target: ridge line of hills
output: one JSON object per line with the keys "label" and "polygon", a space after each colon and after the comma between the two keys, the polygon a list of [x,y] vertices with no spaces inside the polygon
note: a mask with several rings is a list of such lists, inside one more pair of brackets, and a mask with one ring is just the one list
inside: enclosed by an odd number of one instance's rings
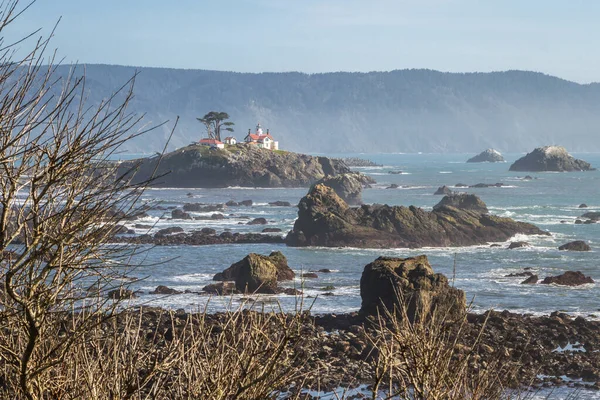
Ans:
{"label": "ridge line of hills", "polygon": [[[234,135],[240,140],[259,122],[273,134],[283,149],[301,152],[407,152],[478,152],[489,147],[505,152],[523,152],[547,144],[561,144],[571,151],[600,151],[600,83],[580,84],[538,72],[520,71],[451,73],[424,69],[397,70],[386,72],[336,72],[324,73],[276,72],[254,73],[95,64],[80,64],[76,70],[87,75],[86,89],[90,104],[98,103],[139,71],[130,111],[147,114],[146,123],[157,124],[180,116],[180,123],[169,148],[177,148],[198,140],[204,135],[203,128],[196,118],[212,110],[227,111],[236,125]],[[161,149],[170,129],[168,124],[130,143],[127,150],[131,152],[153,152]],[[57,73],[65,77],[72,65],[58,66]]]}

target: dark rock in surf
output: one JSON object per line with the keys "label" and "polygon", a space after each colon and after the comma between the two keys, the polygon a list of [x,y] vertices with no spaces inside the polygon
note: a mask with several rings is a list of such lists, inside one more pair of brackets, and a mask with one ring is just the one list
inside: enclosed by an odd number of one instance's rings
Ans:
{"label": "dark rock in surf", "polygon": [[530,245],[528,242],[522,241],[518,241],[516,242],[511,242],[509,246],[508,245],[508,249],[516,249],[521,248],[530,247]]}
{"label": "dark rock in surf", "polygon": [[161,236],[184,232],[184,229],[180,227],[176,226],[174,227],[169,227],[161,229],[155,233],[155,236]]}
{"label": "dark rock in surf", "polygon": [[256,218],[246,223],[248,225],[265,225],[267,224],[267,220],[265,218],[261,217],[257,218]]}
{"label": "dark rock in surf", "polygon": [[171,213],[172,218],[175,219],[191,220],[192,218],[190,214],[180,209],[174,209]]}
{"label": "dark rock in surf", "polygon": [[577,286],[590,283],[594,283],[594,281],[591,277],[587,277],[579,271],[567,271],[561,275],[555,276],[550,276],[545,278],[540,284],[552,284],[568,286]]}
{"label": "dark rock in surf", "polygon": [[271,206],[286,207],[291,207],[291,203],[287,201],[277,201],[273,202],[269,202],[270,207]]}
{"label": "dark rock in surf", "polygon": [[580,240],[576,241],[570,242],[560,246],[558,249],[560,250],[577,251],[590,251],[591,249],[589,245],[586,242]]}
{"label": "dark rock in surf", "polygon": [[524,272],[512,273],[505,275],[505,277],[529,277],[535,275],[531,272],[527,271]]}
{"label": "dark rock in surf", "polygon": [[521,282],[521,284],[536,284],[538,281],[538,275],[534,274],[531,275],[531,276]]}
{"label": "dark rock in surf", "polygon": [[160,285],[156,287],[154,291],[150,292],[149,293],[149,294],[160,295],[170,295],[179,294],[183,293],[175,289],[173,289],[163,285]]}

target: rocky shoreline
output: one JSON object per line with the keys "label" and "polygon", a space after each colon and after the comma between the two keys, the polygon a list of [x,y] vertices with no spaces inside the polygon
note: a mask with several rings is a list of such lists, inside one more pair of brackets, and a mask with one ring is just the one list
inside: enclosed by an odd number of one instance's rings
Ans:
{"label": "rocky shoreline", "polygon": [[[457,356],[474,350],[473,361],[482,367],[490,363],[513,364],[518,367],[511,386],[532,389],[567,386],[600,390],[600,322],[577,318],[558,312],[541,317],[504,311],[489,311],[482,314],[469,313],[454,347]],[[313,315],[304,311],[301,328],[302,336],[295,350],[304,357],[300,372],[310,375],[318,371],[320,390],[331,391],[339,387],[355,387],[361,384],[372,385],[375,374],[375,357],[377,352],[372,343],[375,325],[363,318],[359,313]],[[173,324],[164,317],[165,310],[146,307],[141,324],[144,330],[155,330],[164,336],[173,330]],[[223,330],[231,314],[221,312],[200,316],[205,324],[216,332]],[[199,315],[179,310],[175,313],[175,320],[181,325]],[[456,326],[449,326],[446,331],[451,342],[457,333]],[[480,335],[479,345],[470,347]],[[157,345],[164,343],[158,339]]]}

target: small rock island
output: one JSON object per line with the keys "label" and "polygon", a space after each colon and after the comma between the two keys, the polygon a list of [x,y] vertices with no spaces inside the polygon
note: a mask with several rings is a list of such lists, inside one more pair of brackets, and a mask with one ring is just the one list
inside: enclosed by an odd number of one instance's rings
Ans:
{"label": "small rock island", "polygon": [[488,214],[486,204],[473,194],[455,194],[445,197],[430,212],[414,206],[363,205],[359,207],[351,207],[336,194],[334,190],[322,184],[314,186],[299,204],[298,218],[292,230],[286,238],[286,245],[299,247],[308,246],[378,248],[394,247],[405,248],[459,246],[478,245],[496,241],[505,241],[516,234],[526,234],[549,235],[534,225]]}
{"label": "small rock island", "polygon": [[595,170],[588,162],[575,158],[567,152],[565,148],[561,146],[545,146],[536,149],[514,162],[510,167],[510,171],[533,172],[562,172],[585,171]]}
{"label": "small rock island", "polygon": [[473,163],[492,162],[490,163],[497,162],[505,162],[505,160],[501,153],[496,150],[490,148],[471,158],[467,160],[467,163]]}

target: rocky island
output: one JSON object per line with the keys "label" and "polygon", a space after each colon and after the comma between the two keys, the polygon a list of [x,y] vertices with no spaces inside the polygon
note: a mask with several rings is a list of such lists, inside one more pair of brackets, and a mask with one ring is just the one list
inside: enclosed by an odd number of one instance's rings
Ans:
{"label": "rocky island", "polygon": [[533,225],[487,214],[487,206],[477,196],[470,194],[457,194],[446,196],[430,212],[414,206],[365,205],[352,208],[337,195],[334,190],[323,185],[315,185],[299,203],[298,217],[292,230],[285,239],[288,246],[320,246],[335,247],[342,246],[368,248],[401,247],[405,248],[459,246],[477,245],[495,241],[505,241],[516,234],[526,234],[549,235]]}
{"label": "rocky island", "polygon": [[561,172],[584,171],[595,170],[588,162],[575,158],[569,154],[565,148],[561,146],[545,146],[536,149],[514,162],[509,169],[510,171],[533,172]]}
{"label": "rocky island", "polygon": [[492,149],[487,149],[479,154],[467,160],[467,163],[471,163],[492,162],[504,162],[505,160],[501,153],[496,150]]}
{"label": "rocky island", "polygon": [[119,174],[125,173],[135,167],[139,168],[135,175],[135,181],[144,181],[153,176],[158,176],[152,186],[157,187],[178,187],[183,188],[192,187],[217,188],[234,186],[251,187],[307,187],[323,178],[349,172],[349,168],[342,160],[319,157],[279,150],[273,150],[251,146],[242,143],[220,148],[206,146],[199,144],[192,144],[161,156],[157,155],[153,157],[123,162],[119,166]]}

